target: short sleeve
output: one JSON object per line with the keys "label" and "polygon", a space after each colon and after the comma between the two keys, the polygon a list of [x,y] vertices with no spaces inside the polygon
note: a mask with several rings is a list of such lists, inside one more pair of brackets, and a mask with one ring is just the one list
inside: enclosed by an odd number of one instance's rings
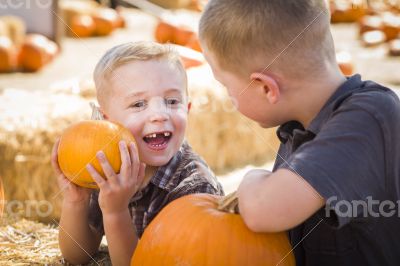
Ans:
{"label": "short sleeve", "polygon": [[313,140],[305,143],[296,150],[280,168],[285,168],[298,174],[308,182],[326,201],[327,207],[326,215],[327,220],[335,221],[334,225],[340,227],[346,224],[351,220],[364,214],[365,209],[361,205],[370,197],[374,199],[381,199],[384,195],[386,189],[385,176],[384,140],[380,124],[372,113],[353,105],[344,108],[340,108],[332,114],[330,118]]}
{"label": "short sleeve", "polygon": [[102,213],[98,202],[99,192],[100,191],[93,191],[91,194],[90,199],[88,217],[89,226],[98,232],[99,234],[104,235],[104,230]]}

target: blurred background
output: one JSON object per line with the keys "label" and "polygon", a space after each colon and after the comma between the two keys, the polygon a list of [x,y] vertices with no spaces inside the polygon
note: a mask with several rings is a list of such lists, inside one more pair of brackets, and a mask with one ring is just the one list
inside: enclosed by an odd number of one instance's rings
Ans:
{"label": "blurred background", "polygon": [[[124,42],[146,40],[175,44],[185,64],[189,79],[189,88],[192,105],[187,136],[194,149],[204,158],[215,172],[227,192],[235,190],[245,172],[255,166],[270,169],[278,148],[278,142],[274,129],[264,129],[240,115],[232,105],[224,89],[214,78],[202,55],[197,36],[197,23],[207,1],[191,0],[105,0],[101,1],[83,0],[34,0],[20,1],[6,0],[0,3],[0,176],[3,184],[0,188],[0,199],[4,197],[0,210],[4,209],[0,227],[0,264],[62,264],[57,242],[57,224],[60,214],[60,203],[62,198],[50,165],[50,155],[53,142],[70,123],[90,118],[91,113],[90,102],[96,102],[92,73],[97,62],[107,49]],[[360,73],[364,79],[372,79],[393,89],[400,95],[400,0],[330,0],[332,31],[335,40],[338,62],[345,76]],[[99,262],[108,265],[108,258],[105,252],[99,255]]]}

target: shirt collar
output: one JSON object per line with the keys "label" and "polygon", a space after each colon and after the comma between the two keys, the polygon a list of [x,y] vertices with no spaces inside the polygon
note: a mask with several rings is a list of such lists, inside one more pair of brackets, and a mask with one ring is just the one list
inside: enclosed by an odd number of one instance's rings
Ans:
{"label": "shirt collar", "polygon": [[160,188],[169,192],[176,186],[174,180],[173,180],[175,176],[174,175],[182,159],[185,149],[187,149],[188,145],[186,141],[185,140],[176,154],[175,154],[167,164],[159,167],[156,172],[151,179],[151,183],[156,186]]}
{"label": "shirt collar", "polygon": [[[317,115],[311,122],[307,130],[315,134],[319,132],[321,127],[330,116],[330,115],[342,101],[344,99],[355,90],[361,87],[363,82],[359,73],[348,78],[334,93],[328,100],[320,111]],[[290,121],[278,127],[277,134],[278,137],[282,143],[286,143],[290,136],[292,136],[295,130],[298,131],[305,131],[303,125],[297,121]]]}

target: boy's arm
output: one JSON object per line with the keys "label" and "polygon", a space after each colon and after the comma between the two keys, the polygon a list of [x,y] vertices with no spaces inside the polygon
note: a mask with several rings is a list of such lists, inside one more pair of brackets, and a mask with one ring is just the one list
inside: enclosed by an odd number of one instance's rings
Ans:
{"label": "boy's arm", "polygon": [[325,204],[325,200],[319,195],[317,191],[306,182],[302,177],[291,171],[286,169],[280,169],[273,173],[265,170],[253,170],[248,173],[238,188],[239,210],[246,224],[252,231],[261,232],[275,232],[284,231],[294,227],[304,221],[321,208]]}
{"label": "boy's arm", "polygon": [[81,264],[89,262],[98,249],[102,238],[102,236],[90,228],[87,217],[89,202],[83,202],[79,204],[73,203],[75,204],[63,203],[62,212],[59,227],[59,244],[63,257],[69,262],[73,264]]}
{"label": "boy's arm", "polygon": [[135,195],[142,185],[144,181],[145,171],[145,165],[139,161],[138,152],[135,143],[129,143],[129,150],[126,142],[122,141],[119,144],[121,160],[121,166],[120,171],[117,175],[103,152],[98,152],[96,156],[107,178],[103,178],[91,164],[87,164],[87,169],[99,187],[99,203],[103,216],[103,224],[108,244],[111,259],[113,265],[129,265],[131,258],[136,247],[138,237],[135,231],[129,211],[128,207],[130,199]]}
{"label": "boy's arm", "polygon": [[138,239],[136,231],[132,223],[132,221],[128,208],[127,210],[120,213],[114,214],[104,214],[103,220],[104,222],[104,229],[107,236],[107,240],[109,248],[110,255],[112,259],[113,265],[129,265],[132,256],[137,245]]}
{"label": "boy's arm", "polygon": [[64,198],[62,206],[62,210],[59,228],[59,244],[63,257],[69,262],[76,264],[84,263],[89,261],[91,257],[97,250],[101,241],[102,235],[92,231],[88,224],[88,212],[90,197],[90,189],[80,187],[72,183],[65,177],[60,168],[58,162],[58,154],[59,138],[54,144],[51,157],[51,163],[57,177],[59,187],[63,193]]}

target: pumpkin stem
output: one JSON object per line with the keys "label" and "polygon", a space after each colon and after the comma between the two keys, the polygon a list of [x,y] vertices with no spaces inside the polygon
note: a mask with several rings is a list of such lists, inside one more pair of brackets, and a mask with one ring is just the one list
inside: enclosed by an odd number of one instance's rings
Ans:
{"label": "pumpkin stem", "polygon": [[90,102],[90,107],[91,105],[92,111],[91,120],[104,120],[103,114],[101,112],[99,108],[100,107],[98,107],[92,102]]}
{"label": "pumpkin stem", "polygon": [[231,213],[239,214],[238,199],[235,191],[221,198],[218,203],[218,210],[226,212]]}

